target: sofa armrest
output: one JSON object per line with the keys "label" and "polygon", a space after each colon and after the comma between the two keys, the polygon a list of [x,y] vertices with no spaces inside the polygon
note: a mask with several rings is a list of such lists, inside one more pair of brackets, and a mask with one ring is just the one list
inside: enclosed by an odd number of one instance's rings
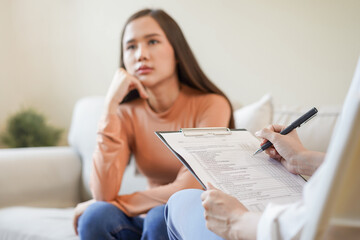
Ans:
{"label": "sofa armrest", "polygon": [[80,197],[79,190],[81,174],[81,160],[72,148],[68,147],[40,147],[37,148],[0,149],[0,208],[4,207],[17,205],[41,207],[69,207],[73,206],[78,202]]}

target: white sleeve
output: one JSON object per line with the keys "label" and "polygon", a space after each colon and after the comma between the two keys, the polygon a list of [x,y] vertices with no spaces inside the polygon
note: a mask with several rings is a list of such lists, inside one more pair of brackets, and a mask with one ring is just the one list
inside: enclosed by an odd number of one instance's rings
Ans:
{"label": "white sleeve", "polygon": [[303,190],[303,194],[302,199],[296,202],[290,204],[284,205],[279,205],[271,203],[267,206],[262,215],[258,224],[257,231],[257,240],[275,240],[282,239],[286,240],[291,239],[299,239],[302,230],[309,216],[309,212],[305,210],[309,207],[309,202],[313,200],[311,197],[315,194],[311,194],[317,191],[321,188],[321,181],[318,181],[321,179],[323,172],[323,167],[320,167],[310,180],[305,186]]}
{"label": "white sleeve", "polygon": [[301,201],[292,204],[284,205],[278,205],[270,203],[266,208],[261,217],[257,230],[257,239],[262,240],[297,239],[304,225],[305,221],[304,212],[305,208]]}

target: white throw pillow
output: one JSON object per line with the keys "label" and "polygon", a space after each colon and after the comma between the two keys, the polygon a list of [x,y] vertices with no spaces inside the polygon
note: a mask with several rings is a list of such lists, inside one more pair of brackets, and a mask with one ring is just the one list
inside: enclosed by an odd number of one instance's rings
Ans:
{"label": "white throw pillow", "polygon": [[239,109],[234,111],[234,115],[235,125],[236,128],[244,128],[253,133],[271,124],[272,118],[272,98],[270,94],[266,94],[258,101],[254,103],[245,106]]}

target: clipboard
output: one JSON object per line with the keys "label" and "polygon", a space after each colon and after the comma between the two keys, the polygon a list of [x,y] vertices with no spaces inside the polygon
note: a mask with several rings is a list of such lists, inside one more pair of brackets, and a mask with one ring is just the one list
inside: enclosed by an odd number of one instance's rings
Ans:
{"label": "clipboard", "polygon": [[246,131],[246,129],[234,129],[230,130],[229,128],[225,127],[210,127],[206,128],[182,128],[178,131],[156,131],[155,133],[161,140],[172,152],[182,163],[192,174],[195,177],[205,190],[207,189],[207,188],[205,184],[199,177],[196,173],[184,158],[176,151],[173,148],[165,139],[162,134],[171,133],[183,133],[183,135],[187,137],[202,136],[210,136],[225,135],[229,135],[234,131]]}
{"label": "clipboard", "polygon": [[253,156],[253,154],[258,148],[260,141],[251,133],[244,129],[212,128],[186,128],[179,131],[159,131],[155,133],[161,140],[193,175],[206,191],[207,181],[224,192],[233,196],[238,199],[250,210],[257,211],[263,211],[269,201],[281,204],[296,201],[301,198],[302,188],[306,181],[299,175],[295,175],[289,172],[280,163],[275,160],[271,159],[264,153]]}

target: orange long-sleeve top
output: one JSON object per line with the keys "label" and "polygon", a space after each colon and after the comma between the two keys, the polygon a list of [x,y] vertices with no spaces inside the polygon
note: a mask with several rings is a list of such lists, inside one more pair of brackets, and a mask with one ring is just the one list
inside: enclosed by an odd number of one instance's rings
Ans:
{"label": "orange long-sleeve top", "polygon": [[[171,152],[153,132],[158,131],[170,131],[193,127],[221,127],[228,126],[231,108],[225,97],[216,94],[202,93],[185,85],[181,85],[180,93],[172,106],[164,112],[158,113],[154,112],[145,100],[140,98],[120,105],[116,114],[111,114],[103,117],[99,124],[97,146],[93,156],[93,165],[90,184],[93,197],[97,200],[108,201],[116,206],[129,216],[136,216],[147,212],[152,208],[165,203],[172,194],[180,190],[188,188],[202,188],[194,177]],[[147,179],[149,187],[145,190],[126,195],[118,195],[121,185],[123,175],[130,158],[131,152],[135,157],[137,168]]]}

